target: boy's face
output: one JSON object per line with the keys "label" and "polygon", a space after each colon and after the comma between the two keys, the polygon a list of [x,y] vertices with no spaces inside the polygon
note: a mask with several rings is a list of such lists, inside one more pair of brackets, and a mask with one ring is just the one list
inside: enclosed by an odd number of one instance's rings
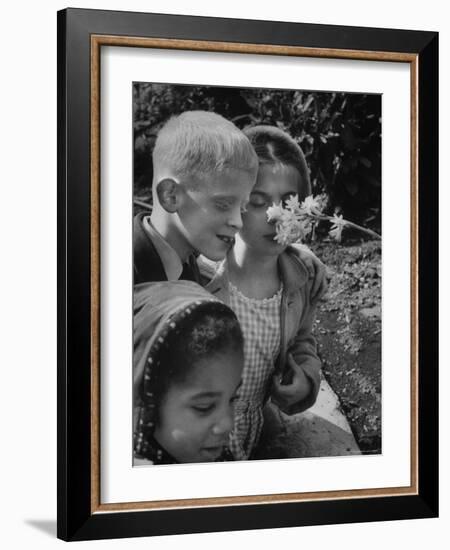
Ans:
{"label": "boy's face", "polygon": [[194,185],[194,190],[189,188],[189,181],[186,186],[180,186],[180,205],[177,211],[178,216],[177,223],[180,238],[184,243],[185,249],[190,252],[197,251],[209,259],[215,261],[223,259],[234,243],[234,238],[237,232],[242,226],[242,211],[247,204],[250,192],[255,182],[254,175],[245,171],[231,169],[217,174],[213,174]]}
{"label": "boy's face", "polygon": [[199,361],[190,369],[185,380],[171,384],[159,407],[158,422],[154,435],[158,442],[178,461],[182,463],[205,462],[215,461],[221,454],[228,441],[228,437],[234,423],[234,403],[237,391],[240,384],[243,365],[243,353],[235,351],[228,351],[219,353],[207,359]]}
{"label": "boy's face", "polygon": [[247,210],[243,217],[243,227],[238,236],[244,241],[249,248],[262,255],[278,255],[287,247],[274,240],[276,232],[275,224],[267,221],[267,208],[273,204],[287,200],[290,196],[298,194],[300,202],[304,199],[307,193],[307,183],[300,181],[299,171],[294,167],[276,164],[267,164],[260,167],[255,185],[251,192]]}

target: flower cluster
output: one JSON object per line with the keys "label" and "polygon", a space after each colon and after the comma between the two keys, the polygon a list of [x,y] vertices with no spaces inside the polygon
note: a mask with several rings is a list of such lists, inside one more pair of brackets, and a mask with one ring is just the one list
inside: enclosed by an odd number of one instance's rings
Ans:
{"label": "flower cluster", "polygon": [[370,234],[377,239],[381,236],[372,231],[357,225],[344,219],[342,215],[337,215],[336,213],[332,216],[325,215],[323,211],[325,199],[324,195],[306,197],[301,204],[298,199],[298,195],[292,195],[284,204],[280,203],[274,204],[267,209],[267,217],[269,222],[275,222],[276,226],[276,236],[273,238],[282,245],[286,245],[303,241],[313,232],[318,222],[325,220],[331,223],[331,228],[328,234],[337,241],[341,240],[343,228],[348,225]]}

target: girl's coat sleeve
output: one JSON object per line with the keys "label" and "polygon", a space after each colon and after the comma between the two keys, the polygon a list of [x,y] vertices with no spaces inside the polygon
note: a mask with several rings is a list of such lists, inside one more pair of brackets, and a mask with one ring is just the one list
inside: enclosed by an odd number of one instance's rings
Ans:
{"label": "girl's coat sleeve", "polygon": [[301,367],[304,373],[311,383],[311,390],[306,398],[290,406],[283,410],[286,414],[295,414],[303,411],[311,407],[315,402],[319,391],[320,381],[321,362],[317,353],[317,344],[312,332],[313,323],[316,315],[317,305],[327,290],[326,271],[325,267],[322,263],[323,268],[317,270],[314,277],[309,279],[308,283],[301,290],[303,295],[305,307],[297,333],[289,343],[287,352],[292,356],[296,364]]}

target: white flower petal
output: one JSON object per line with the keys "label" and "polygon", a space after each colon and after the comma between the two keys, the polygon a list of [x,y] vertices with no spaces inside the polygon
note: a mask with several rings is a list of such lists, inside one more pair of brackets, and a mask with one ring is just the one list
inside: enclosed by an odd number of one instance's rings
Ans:
{"label": "white flower petal", "polygon": [[283,209],[281,203],[275,204],[277,203],[273,203],[272,206],[268,207],[266,212],[268,221],[276,221],[282,218],[284,210]]}

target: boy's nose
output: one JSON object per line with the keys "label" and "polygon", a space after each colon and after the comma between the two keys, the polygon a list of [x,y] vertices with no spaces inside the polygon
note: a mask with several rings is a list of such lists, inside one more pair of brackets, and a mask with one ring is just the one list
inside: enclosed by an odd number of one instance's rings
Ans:
{"label": "boy's nose", "polygon": [[241,210],[240,208],[237,208],[233,209],[232,213],[228,221],[228,224],[233,227],[239,230],[241,229],[243,225],[242,218]]}

